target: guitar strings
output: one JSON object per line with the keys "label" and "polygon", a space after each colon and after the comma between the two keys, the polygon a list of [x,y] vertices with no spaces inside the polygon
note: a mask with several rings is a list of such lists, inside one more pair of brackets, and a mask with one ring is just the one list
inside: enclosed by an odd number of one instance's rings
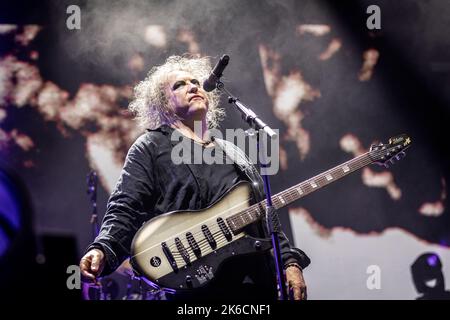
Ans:
{"label": "guitar strings", "polygon": [[[219,240],[226,239],[223,233],[219,226],[219,228],[211,232],[211,234],[216,242]],[[205,237],[200,240],[196,239],[197,245],[198,245],[200,249],[204,249],[208,247],[210,247],[208,239],[204,235],[202,232],[201,234]],[[174,249],[178,250],[176,243],[172,243],[174,244],[169,245],[169,249]],[[188,242],[188,247],[186,247],[183,242],[183,245],[186,249],[187,250],[191,249],[193,253],[193,251],[192,247],[189,243],[189,241],[185,240]],[[213,227],[209,228],[213,230]],[[218,236],[218,239],[214,238]],[[223,237],[219,236],[223,235]],[[182,240],[181,237],[180,240]]]}
{"label": "guitar strings", "polygon": [[[349,171],[347,174],[351,173],[375,161],[368,157],[363,158],[364,156],[368,156],[371,152],[366,152],[352,160],[346,162],[339,166],[345,166],[348,162],[352,161],[356,164],[360,165],[360,167]],[[220,242],[225,240],[228,241],[219,225],[217,224],[218,227],[212,228],[217,225],[215,223],[209,227],[211,234],[218,245]],[[203,235],[202,239],[197,241],[196,242],[201,251],[211,247],[207,238],[202,231],[198,231],[191,235],[196,236]],[[172,243],[169,247],[175,259],[184,261],[183,256],[178,250],[176,243]],[[319,180],[324,180],[324,176],[329,172],[337,169],[335,167],[321,174],[318,178],[314,177],[305,181],[300,185],[306,185],[309,181],[313,181],[319,182]],[[287,189],[284,193],[286,197],[292,197],[294,192],[298,193],[295,187],[292,187]],[[259,203],[257,203],[228,218],[232,218],[237,216],[242,213],[259,205]],[[240,203],[233,207],[228,209],[223,212],[217,215],[221,215],[233,209],[237,206],[244,204],[251,199],[246,199],[244,202]],[[195,256],[189,242],[188,241],[189,246],[183,245],[189,256],[192,254],[188,250],[191,250],[193,255]],[[371,153],[376,154],[380,155],[387,152],[385,150],[377,151]],[[362,158],[364,159],[357,160],[358,158]],[[217,240],[214,236],[219,237]],[[215,250],[211,248],[211,252]],[[277,201],[275,197],[274,202]]]}
{"label": "guitar strings", "polygon": [[[194,238],[199,245],[204,244],[209,245],[209,242],[206,236],[202,230],[191,233]],[[213,237],[219,235],[223,234],[223,232],[218,222],[214,220],[214,223],[209,226],[208,227],[209,230]],[[169,245],[169,249],[174,249],[174,248],[178,249],[175,242],[174,243]],[[177,234],[179,235],[173,237],[174,239],[177,237],[181,239],[179,236],[183,237],[183,233],[185,234],[188,232],[185,232]],[[223,212],[218,214],[218,215],[222,215],[222,214],[227,212],[235,208],[233,207]],[[233,237],[233,233],[231,229],[231,228],[226,225],[225,224],[226,229],[228,229],[232,235]],[[246,201],[236,205],[235,207],[243,204],[248,203],[249,199],[246,200]],[[200,237],[203,239],[199,240],[195,239],[195,237]],[[251,205],[250,207],[246,208],[246,210],[252,207]],[[225,218],[224,220],[224,221],[228,218]],[[188,241],[189,246],[190,248],[190,245]],[[225,239],[225,235],[223,235],[224,237]]]}
{"label": "guitar strings", "polygon": [[[208,239],[207,239],[205,235],[202,240],[196,241],[200,248],[202,249],[210,247]],[[215,231],[211,232],[214,239],[214,236],[221,235],[219,234],[223,233],[219,226],[219,228]],[[178,255],[178,248],[175,243],[169,247],[174,251],[175,256],[176,255]],[[291,190],[286,192],[288,195],[292,195],[292,192],[295,190]],[[186,248],[187,247],[183,245],[189,254],[190,245]],[[198,234],[202,234],[204,232],[197,232],[196,234],[198,237]],[[372,162],[372,161],[368,159],[366,160],[369,160],[368,163]],[[366,162],[368,161],[363,161],[362,163]],[[321,179],[323,179],[322,176]],[[315,180],[318,181],[318,179]],[[176,249],[176,250],[173,249],[177,248]]]}
{"label": "guitar strings", "polygon": [[[350,161],[354,161],[354,164],[360,165],[359,168],[351,169],[347,174],[351,173],[375,161],[373,161],[370,157],[364,158],[362,157],[369,155],[369,152],[368,152],[361,155]],[[213,247],[212,249],[206,236],[202,240],[196,241],[201,251],[206,249],[211,248],[209,253],[214,251]],[[211,232],[213,238],[218,235],[219,239],[215,239],[218,245],[220,245],[220,242],[226,240],[228,241],[219,226],[219,228],[215,231]],[[306,184],[310,181],[314,181],[318,183],[324,180],[327,173],[337,169],[336,167],[321,174],[318,178],[314,177],[307,180],[302,183],[302,186]],[[173,249],[175,245],[177,250],[173,250],[174,258],[181,262],[185,263],[184,259],[177,249],[176,244],[169,247]],[[284,197],[290,197],[294,196],[294,200],[297,200],[293,194],[294,192],[298,193],[294,187],[291,187],[284,192]],[[189,255],[190,243],[187,248],[183,245]],[[381,155],[384,151],[374,152],[373,153]],[[255,205],[253,205],[243,211],[246,211]],[[215,224],[210,227],[211,231],[216,224]],[[197,232],[196,235],[204,233],[202,232]],[[238,212],[235,216],[239,214],[243,212]],[[363,158],[359,160],[355,160],[359,158]],[[274,200],[276,202],[276,196]],[[339,166],[345,165],[346,163]],[[329,182],[328,180],[325,182]]]}
{"label": "guitar strings", "polygon": [[[232,207],[228,208],[225,210],[216,214],[216,216],[210,219],[216,218],[216,219],[220,216],[226,214],[237,207],[248,204],[251,199],[252,198],[248,198],[242,201],[243,202],[238,203]],[[194,228],[198,227],[205,224],[205,221],[202,222],[197,224],[191,227],[191,229]],[[196,233],[192,233],[193,236],[198,236],[203,234],[203,231],[198,231],[194,232]],[[186,232],[180,232],[172,238],[176,238],[178,236],[183,236],[181,235],[188,233]],[[252,207],[253,205],[248,207],[242,211],[239,211],[235,214],[237,214],[246,210]],[[226,222],[229,217],[225,218],[221,218]],[[215,219],[214,224],[218,223]],[[227,226],[228,229],[232,229],[230,228]]]}
{"label": "guitar strings", "polygon": [[[221,212],[216,215],[222,215],[234,209],[239,206],[247,204],[250,200],[252,198],[248,198],[243,201],[239,203],[232,207],[228,208],[222,212]],[[140,255],[146,252],[147,251],[152,249],[152,247],[141,250],[136,254],[132,256],[134,257]],[[198,231],[194,233],[191,235],[199,237],[197,236],[203,235],[203,231]],[[182,237],[183,233],[185,234],[185,232],[181,232],[174,236],[173,239],[177,237]],[[198,227],[197,226],[204,224],[204,222],[202,222],[190,228]],[[174,243],[173,245],[172,243],[170,246],[169,244],[169,248],[173,248]],[[220,229],[218,233],[216,230],[213,234],[216,235],[214,234],[220,233]],[[254,206],[252,204],[252,206],[245,208],[248,209]],[[199,242],[203,240],[200,240],[196,242]],[[228,218],[225,218],[224,220],[224,221]],[[228,229],[230,229],[229,226]]]}
{"label": "guitar strings", "polygon": [[[260,203],[256,203],[246,208],[245,210],[238,212],[234,215],[228,218],[231,218],[236,217],[246,211],[248,211],[251,209],[256,209],[256,208],[259,204]],[[297,188],[292,187],[285,190],[285,196],[291,197],[295,194],[293,193],[298,193]],[[369,159],[364,159],[364,161],[362,161],[363,166],[364,166],[372,162],[369,157]],[[243,202],[217,215],[221,215],[232,209],[233,209],[237,206],[244,204],[244,202]],[[203,231],[198,231],[192,234],[195,236],[198,236],[203,235]],[[314,180],[314,176],[313,178],[307,180],[302,183],[302,185],[307,184],[309,181]],[[315,179],[315,181],[323,180],[325,178],[321,177],[320,177]],[[277,200],[276,194],[273,199],[275,203]],[[367,153],[360,156],[358,157],[361,157],[365,155],[367,155]],[[356,170],[351,170],[349,173],[350,173]],[[332,169],[328,171],[326,171],[328,172],[332,170]],[[325,175],[326,173],[327,172],[322,174]],[[249,199],[245,200],[248,201]],[[262,205],[265,206],[265,204]],[[215,222],[214,225],[216,224]],[[182,234],[181,232],[180,235]]]}
{"label": "guitar strings", "polygon": [[[196,240],[197,243],[200,248],[200,250],[210,247],[208,239],[204,235],[202,231],[194,233],[197,237],[200,233],[200,235],[203,235],[202,239],[198,241]],[[213,231],[210,233],[214,236],[222,235],[222,239],[226,239],[223,233],[219,226],[215,228],[217,229]],[[169,248],[173,250],[173,254],[182,256],[179,252],[178,254],[178,248],[175,243],[174,244],[169,246]],[[372,162],[374,162],[369,158],[365,159],[363,159],[359,160],[359,161],[362,166],[360,167],[362,167]],[[293,192],[299,193],[294,189],[296,188],[290,188],[285,191],[286,196],[290,197],[293,196]],[[326,175],[326,172],[322,174],[321,173],[321,177],[315,179],[315,181],[319,182],[319,180],[324,180],[323,176]],[[189,253],[190,245],[188,242],[189,246],[187,247],[183,245],[187,251]],[[309,181],[314,180],[314,178],[313,178],[307,180],[303,183],[301,184],[305,184]],[[213,230],[212,226],[216,226],[216,224],[215,224],[210,227],[210,231]],[[357,169],[354,169],[347,173],[347,174],[352,172],[356,170]],[[365,154],[358,156],[361,157],[368,154],[366,152]],[[253,204],[251,207],[246,208],[246,211],[247,210],[254,206]],[[328,172],[332,171],[334,168],[332,169],[327,171]],[[240,213],[236,213],[237,216]],[[213,249],[210,250],[213,251]]]}
{"label": "guitar strings", "polygon": [[[350,171],[346,174],[348,174],[352,172],[373,162],[374,162],[370,157],[364,158],[364,156],[368,156],[370,153],[370,151],[358,156],[353,159],[346,162],[323,173],[319,175],[321,177],[316,178],[317,176],[311,178],[305,181],[301,185],[303,186],[313,180],[316,181],[323,180],[325,175],[329,172],[337,169],[337,167],[346,165],[349,162],[354,161],[355,163],[360,162],[361,167]],[[283,192],[288,196],[292,196],[294,192],[298,193],[297,188],[293,187],[290,187]],[[237,216],[250,209],[256,209],[254,208],[260,204],[258,203],[252,205],[244,210],[240,212],[238,212],[234,215],[227,218],[231,218]],[[386,151],[376,151],[375,154],[379,153],[380,155]],[[234,209],[236,206],[226,211],[219,214],[221,215],[232,209]],[[197,236],[203,232],[198,232],[192,235],[197,235]],[[277,197],[275,197],[273,201],[276,201]],[[245,203],[241,203],[237,205],[238,206]],[[248,201],[249,199],[245,200]]]}
{"label": "guitar strings", "polygon": [[[207,255],[208,254],[213,252],[218,249],[212,249],[209,245],[206,245],[201,248],[201,254],[200,258]],[[173,257],[174,258],[176,262],[181,264],[186,262],[184,259],[182,254],[178,253],[174,252],[176,253],[172,253]],[[217,248],[218,248],[227,243],[229,242],[224,238],[221,238],[216,241],[217,245]],[[185,249],[188,251],[188,255],[191,262],[197,259],[199,259],[198,258],[193,251],[191,252],[190,253],[188,249]]]}

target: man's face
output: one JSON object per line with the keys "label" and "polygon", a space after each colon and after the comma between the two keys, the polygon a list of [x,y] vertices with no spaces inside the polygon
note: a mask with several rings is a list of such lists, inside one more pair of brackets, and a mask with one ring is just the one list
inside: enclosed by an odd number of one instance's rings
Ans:
{"label": "man's face", "polygon": [[200,120],[204,118],[208,109],[208,100],[206,94],[201,85],[198,79],[188,72],[184,71],[174,71],[168,74],[168,79],[166,87],[166,92],[169,104],[177,115],[183,120],[191,121],[192,120]]}

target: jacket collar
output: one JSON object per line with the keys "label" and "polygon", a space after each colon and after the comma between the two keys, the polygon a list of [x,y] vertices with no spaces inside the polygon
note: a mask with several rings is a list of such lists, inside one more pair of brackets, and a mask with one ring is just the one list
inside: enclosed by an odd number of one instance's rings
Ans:
{"label": "jacket collar", "polygon": [[168,134],[172,134],[172,132],[176,129],[174,129],[168,125],[164,124],[159,127],[155,129],[148,129],[146,130],[150,132],[153,131],[158,131],[162,132],[167,135]]}

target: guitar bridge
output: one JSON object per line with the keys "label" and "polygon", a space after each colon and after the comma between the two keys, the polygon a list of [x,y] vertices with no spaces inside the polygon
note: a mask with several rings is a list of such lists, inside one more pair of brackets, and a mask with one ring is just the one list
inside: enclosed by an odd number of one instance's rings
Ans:
{"label": "guitar bridge", "polygon": [[165,242],[163,242],[161,243],[162,249],[171,266],[175,273],[176,272],[178,271],[178,267],[176,262],[169,248]]}

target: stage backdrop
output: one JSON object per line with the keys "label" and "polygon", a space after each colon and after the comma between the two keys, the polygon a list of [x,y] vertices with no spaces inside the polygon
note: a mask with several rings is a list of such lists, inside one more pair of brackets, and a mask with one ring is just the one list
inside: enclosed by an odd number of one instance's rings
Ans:
{"label": "stage backdrop", "polygon": [[[95,169],[99,178],[97,198],[99,216],[103,216],[107,199],[118,178],[128,148],[142,132],[127,111],[133,86],[144,78],[151,67],[162,63],[169,55],[188,53],[212,56],[213,64],[224,52],[232,57],[223,77],[227,87],[271,126],[280,130],[280,171],[272,180],[272,191],[278,192],[368,151],[372,143],[387,142],[391,137],[405,132],[413,141],[406,157],[389,168],[371,165],[295,202],[279,212],[286,232],[295,244],[310,256],[312,263],[304,272],[310,299],[415,299],[426,289],[429,297],[441,297],[450,286],[450,215],[448,204],[449,159],[447,138],[450,68],[450,41],[444,31],[450,23],[450,6],[442,1],[348,1],[345,5],[322,1],[112,1],[45,1],[38,7],[18,7],[2,12],[0,30],[0,156],[26,185],[33,210],[33,230],[36,235],[61,235],[75,238],[77,260],[92,239],[90,221],[92,210],[86,179],[89,172]],[[9,211],[11,198],[5,190],[1,206],[0,255],[5,253],[14,239],[14,230],[21,228],[16,212]],[[220,128],[247,128],[224,96],[221,103],[228,113]],[[378,23],[379,30],[368,28]]]}

